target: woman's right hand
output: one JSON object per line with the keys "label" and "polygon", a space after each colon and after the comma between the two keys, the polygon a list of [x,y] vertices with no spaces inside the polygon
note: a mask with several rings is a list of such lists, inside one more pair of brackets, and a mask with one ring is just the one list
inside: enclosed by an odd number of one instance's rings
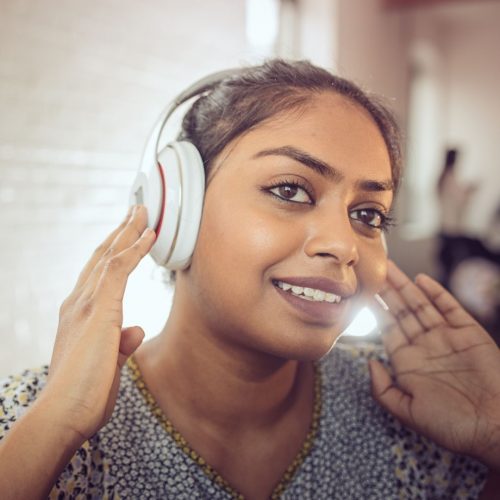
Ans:
{"label": "woman's right hand", "polygon": [[155,237],[154,231],[147,229],[147,214],[144,206],[136,206],[131,208],[125,220],[96,250],[82,272],[73,291],[61,306],[59,325],[49,371],[48,383],[39,397],[57,421],[53,423],[69,430],[74,436],[74,441],[77,446],[94,434],[107,422],[113,411],[119,384],[120,370],[126,360],[141,344],[145,332],[139,327],[122,329],[123,313],[122,303],[128,276],[152,247]]}

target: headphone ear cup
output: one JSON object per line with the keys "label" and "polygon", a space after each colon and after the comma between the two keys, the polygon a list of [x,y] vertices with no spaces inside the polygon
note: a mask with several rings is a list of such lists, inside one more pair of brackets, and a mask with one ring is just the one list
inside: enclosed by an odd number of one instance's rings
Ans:
{"label": "headphone ear cup", "polygon": [[205,174],[202,158],[196,147],[191,143],[183,141],[169,143],[157,156],[158,164],[162,178],[163,192],[162,206],[157,229],[157,239],[150,252],[156,262],[171,270],[185,269],[189,265],[195,247],[200,225],[205,189]]}

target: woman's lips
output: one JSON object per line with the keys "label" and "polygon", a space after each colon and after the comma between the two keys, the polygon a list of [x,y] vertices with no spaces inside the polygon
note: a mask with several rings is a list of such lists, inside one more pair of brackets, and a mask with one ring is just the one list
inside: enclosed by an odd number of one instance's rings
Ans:
{"label": "woman's lips", "polygon": [[344,315],[347,305],[348,297],[342,297],[342,300],[338,303],[333,303],[325,301],[320,302],[311,300],[294,295],[290,290],[286,291],[278,286],[277,281],[273,281],[274,288],[283,299],[297,311],[299,311],[302,315],[307,316],[309,320],[313,320],[316,322],[330,325],[339,321]]}
{"label": "woman's lips", "polygon": [[337,281],[324,277],[305,276],[299,277],[296,276],[292,277],[286,277],[274,278],[272,279],[273,283],[282,282],[301,287],[308,287],[314,289],[319,289],[325,292],[332,293],[340,296],[344,298],[347,298],[356,293],[356,287],[354,283],[349,283],[345,280]]}

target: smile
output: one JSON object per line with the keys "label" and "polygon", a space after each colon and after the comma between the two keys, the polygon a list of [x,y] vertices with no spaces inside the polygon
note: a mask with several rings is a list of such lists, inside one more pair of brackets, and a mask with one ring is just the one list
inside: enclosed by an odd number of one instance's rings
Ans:
{"label": "smile", "polygon": [[275,284],[281,289],[291,294],[304,300],[316,302],[341,303],[341,296],[318,289],[298,286],[287,283],[283,281],[276,281]]}

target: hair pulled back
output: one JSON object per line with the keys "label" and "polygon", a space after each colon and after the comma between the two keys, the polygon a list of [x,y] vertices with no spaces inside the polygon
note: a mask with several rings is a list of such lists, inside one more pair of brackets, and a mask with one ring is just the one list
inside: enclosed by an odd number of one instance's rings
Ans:
{"label": "hair pulled back", "polygon": [[272,59],[261,65],[243,68],[234,75],[219,82],[195,101],[184,117],[179,139],[192,142],[200,152],[208,175],[213,165],[213,161],[229,142],[266,120],[281,113],[298,109],[304,106],[318,94],[326,91],[330,91],[343,96],[364,108],[370,114],[383,136],[389,154],[393,182],[395,191],[400,183],[402,163],[401,145],[399,128],[392,114],[379,98],[365,92],[352,82],[337,76],[306,61],[285,61],[281,59]]}

